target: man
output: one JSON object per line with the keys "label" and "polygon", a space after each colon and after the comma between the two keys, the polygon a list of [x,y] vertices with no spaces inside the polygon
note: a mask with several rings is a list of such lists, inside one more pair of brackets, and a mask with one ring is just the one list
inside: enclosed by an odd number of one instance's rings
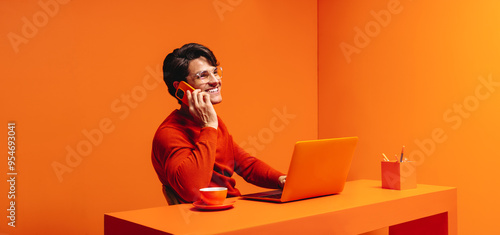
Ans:
{"label": "man", "polygon": [[165,58],[163,68],[165,82],[171,95],[175,97],[175,92],[181,81],[185,81],[195,89],[192,93],[187,90],[188,105],[179,101],[181,107],[170,114],[159,127],[153,139],[152,160],[154,168],[164,188],[169,204],[193,202],[199,200],[199,189],[206,187],[228,187],[228,196],[238,196],[242,194],[235,187],[235,181],[232,177],[233,173],[237,173],[250,183],[267,188],[280,188],[285,184],[286,176],[255,157],[251,156],[235,143],[221,119],[217,115],[213,105],[221,102],[222,69],[212,51],[201,44],[190,43],[176,49]]}

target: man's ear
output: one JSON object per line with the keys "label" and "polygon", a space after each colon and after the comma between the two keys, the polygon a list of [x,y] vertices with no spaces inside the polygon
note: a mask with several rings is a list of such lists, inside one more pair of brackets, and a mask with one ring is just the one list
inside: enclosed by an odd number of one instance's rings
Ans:
{"label": "man's ear", "polygon": [[177,89],[179,85],[180,82],[178,81],[174,81],[173,84],[174,88]]}

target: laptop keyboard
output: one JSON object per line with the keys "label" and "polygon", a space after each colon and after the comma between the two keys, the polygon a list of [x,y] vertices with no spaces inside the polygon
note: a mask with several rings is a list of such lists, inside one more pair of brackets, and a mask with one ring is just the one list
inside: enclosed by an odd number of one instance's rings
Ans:
{"label": "laptop keyboard", "polygon": [[259,198],[267,198],[276,199],[280,199],[282,195],[282,191],[280,190],[275,190],[271,191],[263,192],[251,194],[245,195],[247,196]]}
{"label": "laptop keyboard", "polygon": [[280,199],[282,196],[282,194],[280,193],[276,194],[273,194],[261,196],[261,197],[266,198]]}

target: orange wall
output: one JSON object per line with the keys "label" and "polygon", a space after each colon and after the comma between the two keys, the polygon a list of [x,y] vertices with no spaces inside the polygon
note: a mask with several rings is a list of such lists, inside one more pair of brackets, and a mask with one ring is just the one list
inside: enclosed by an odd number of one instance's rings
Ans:
{"label": "orange wall", "polygon": [[[0,167],[4,180],[0,181],[1,234],[103,234],[103,213],[166,205],[158,180],[150,162],[150,148],[153,135],[158,125],[178,104],[167,93],[161,75],[161,65],[167,53],[187,42],[200,42],[214,50],[224,69],[223,103],[215,107],[239,144],[281,171],[286,172],[294,141],[317,138],[317,4],[309,1],[255,1],[233,0],[173,1],[160,0],[144,2],[32,0],[28,1],[2,1],[0,5],[1,65],[1,119],[5,128],[10,120],[16,122],[16,173],[16,228],[7,227],[6,210],[9,206],[7,195],[9,188],[6,179],[7,161],[4,157]],[[239,179],[238,186],[244,194],[258,189]],[[62,173],[57,174],[53,165],[60,167]]]}
{"label": "orange wall", "polygon": [[[459,190],[459,230],[461,234],[492,234],[499,191],[491,186],[495,183],[499,151],[494,147],[497,140],[499,93],[499,5],[493,1],[475,2],[372,1],[359,4],[343,1],[289,1],[208,0],[202,1],[150,1],[146,4],[105,1],[1,1],[0,42],[2,119],[4,123],[15,120],[17,135],[16,228],[9,228],[3,215],[0,232],[10,234],[102,234],[103,213],[166,205],[149,159],[151,138],[158,124],[177,104],[167,93],[158,72],[164,56],[174,48],[191,41],[203,43],[214,49],[224,68],[224,102],[216,108],[240,144],[280,170],[286,171],[292,145],[296,140],[357,135],[361,138],[349,179],[367,178],[378,179],[381,153],[394,154],[405,144],[409,158],[417,161],[419,183],[457,186]],[[2,179],[0,187],[2,209],[8,208],[8,184]],[[70,171],[58,177],[52,165],[61,163]],[[238,185],[243,192],[258,190],[239,179]],[[2,170],[4,178],[8,163],[4,158]],[[80,151],[77,156],[70,154],[72,148]],[[391,18],[382,18],[385,11],[390,12]]]}
{"label": "orange wall", "polygon": [[456,186],[458,190],[458,218],[460,234],[496,234],[496,214],[500,208],[496,202],[500,192],[496,186],[498,178],[497,169],[500,164],[500,151],[497,147],[499,139],[500,121],[500,43],[500,3],[493,1],[434,1],[386,0],[368,1],[358,4],[348,1],[334,1],[320,0],[318,4],[319,124],[319,138],[358,135],[360,139],[349,179],[367,178],[380,180],[380,163],[383,152],[391,157],[399,153],[402,145],[406,145],[406,155],[415,162],[419,183]]}

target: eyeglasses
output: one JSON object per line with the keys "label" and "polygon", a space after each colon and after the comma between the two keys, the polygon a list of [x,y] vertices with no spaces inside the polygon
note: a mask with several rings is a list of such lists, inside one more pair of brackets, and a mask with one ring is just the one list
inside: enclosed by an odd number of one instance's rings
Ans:
{"label": "eyeglasses", "polygon": [[222,67],[216,67],[212,70],[204,70],[197,73],[195,75],[199,81],[203,84],[208,83],[210,80],[210,75],[214,76],[215,78],[219,80],[221,79],[223,74]]}

